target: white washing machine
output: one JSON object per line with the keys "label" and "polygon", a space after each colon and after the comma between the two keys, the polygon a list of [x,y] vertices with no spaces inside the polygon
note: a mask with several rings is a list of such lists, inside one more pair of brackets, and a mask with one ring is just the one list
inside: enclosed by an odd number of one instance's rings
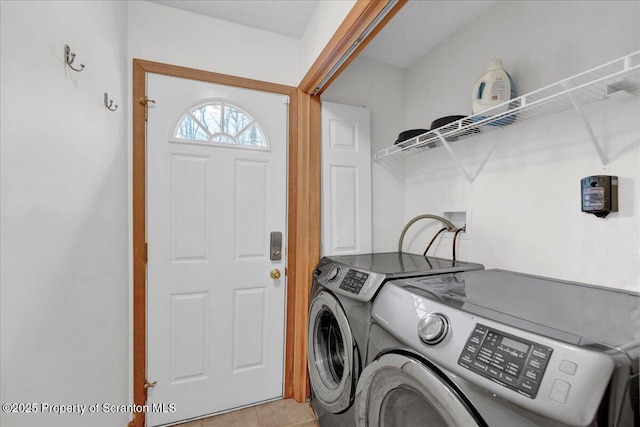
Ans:
{"label": "white washing machine", "polygon": [[493,427],[536,426],[587,426],[636,427],[640,425],[638,395],[638,359],[640,352],[640,294],[498,270],[483,270],[425,278],[399,280],[387,283],[376,298],[372,308],[373,324],[369,336],[369,362],[360,377],[354,405],[358,425],[374,427],[433,426],[489,426]]}
{"label": "white washing machine", "polygon": [[441,274],[481,269],[483,265],[399,252],[327,257],[323,258],[315,269],[311,297],[308,330],[308,362],[311,390],[311,403],[322,427],[354,426],[353,404],[357,382],[366,360],[367,341],[371,322],[371,305],[383,284],[392,279]]}

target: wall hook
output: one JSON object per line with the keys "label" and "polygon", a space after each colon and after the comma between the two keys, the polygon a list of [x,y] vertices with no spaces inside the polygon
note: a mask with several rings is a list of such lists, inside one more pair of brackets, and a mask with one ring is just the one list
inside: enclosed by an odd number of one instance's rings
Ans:
{"label": "wall hook", "polygon": [[77,72],[81,72],[84,68],[85,66],[84,64],[80,64],[80,69],[76,68],[72,65],[75,59],[76,55],[75,53],[71,52],[71,50],[68,44],[65,44],[65,63],[73,70]]}
{"label": "wall hook", "polygon": [[105,91],[104,96],[104,103],[105,107],[111,111],[116,111],[118,107],[118,105],[113,105],[113,100],[110,100],[108,95]]}

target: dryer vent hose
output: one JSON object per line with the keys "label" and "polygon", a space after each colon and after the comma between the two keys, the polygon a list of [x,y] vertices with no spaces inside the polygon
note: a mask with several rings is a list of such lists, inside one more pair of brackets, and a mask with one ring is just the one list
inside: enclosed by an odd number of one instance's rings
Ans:
{"label": "dryer vent hose", "polygon": [[405,235],[409,228],[416,222],[422,219],[432,219],[437,220],[443,223],[447,227],[447,231],[453,232],[458,230],[455,225],[445,218],[436,215],[428,214],[423,214],[417,216],[409,221],[405,226],[401,233],[398,244],[398,252],[402,252],[403,243]]}

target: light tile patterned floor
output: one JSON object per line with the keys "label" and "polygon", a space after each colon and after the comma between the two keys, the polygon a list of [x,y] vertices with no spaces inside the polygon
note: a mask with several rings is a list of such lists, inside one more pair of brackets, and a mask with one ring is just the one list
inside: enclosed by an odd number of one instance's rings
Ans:
{"label": "light tile patterned floor", "polygon": [[253,407],[243,409],[212,417],[177,425],[174,427],[295,427],[319,427],[309,403],[298,403],[293,399],[286,399],[267,403]]}

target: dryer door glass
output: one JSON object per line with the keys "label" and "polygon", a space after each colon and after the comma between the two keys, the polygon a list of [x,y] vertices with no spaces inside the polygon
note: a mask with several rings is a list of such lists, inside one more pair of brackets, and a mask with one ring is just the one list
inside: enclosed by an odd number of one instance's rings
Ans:
{"label": "dryer door glass", "polygon": [[355,398],[356,414],[359,426],[400,427],[421,427],[427,425],[431,427],[474,427],[482,424],[460,395],[459,391],[451,387],[444,378],[419,360],[400,354],[389,353],[383,355],[368,365],[361,374],[358,386],[358,393]]}
{"label": "dryer door glass", "polygon": [[310,309],[308,331],[308,362],[310,383],[314,400],[330,413],[340,413],[346,410],[351,406],[355,392],[355,384],[358,369],[355,343],[347,317],[338,300],[329,293],[322,291],[313,298]]}
{"label": "dryer door glass", "polygon": [[440,416],[438,410],[434,408],[433,404],[425,399],[425,397],[415,390],[403,387],[399,387],[391,390],[384,398],[380,410],[380,426],[383,427],[425,426],[425,420],[429,420],[429,427],[446,427],[450,425]]}
{"label": "dryer door glass", "polygon": [[320,377],[323,382],[328,388],[335,389],[339,386],[344,371],[345,355],[345,349],[343,341],[343,337],[338,323],[332,312],[328,310],[324,310],[319,315],[316,322],[316,330],[314,334],[317,340],[317,344],[315,347],[315,356],[316,364],[320,372]]}

